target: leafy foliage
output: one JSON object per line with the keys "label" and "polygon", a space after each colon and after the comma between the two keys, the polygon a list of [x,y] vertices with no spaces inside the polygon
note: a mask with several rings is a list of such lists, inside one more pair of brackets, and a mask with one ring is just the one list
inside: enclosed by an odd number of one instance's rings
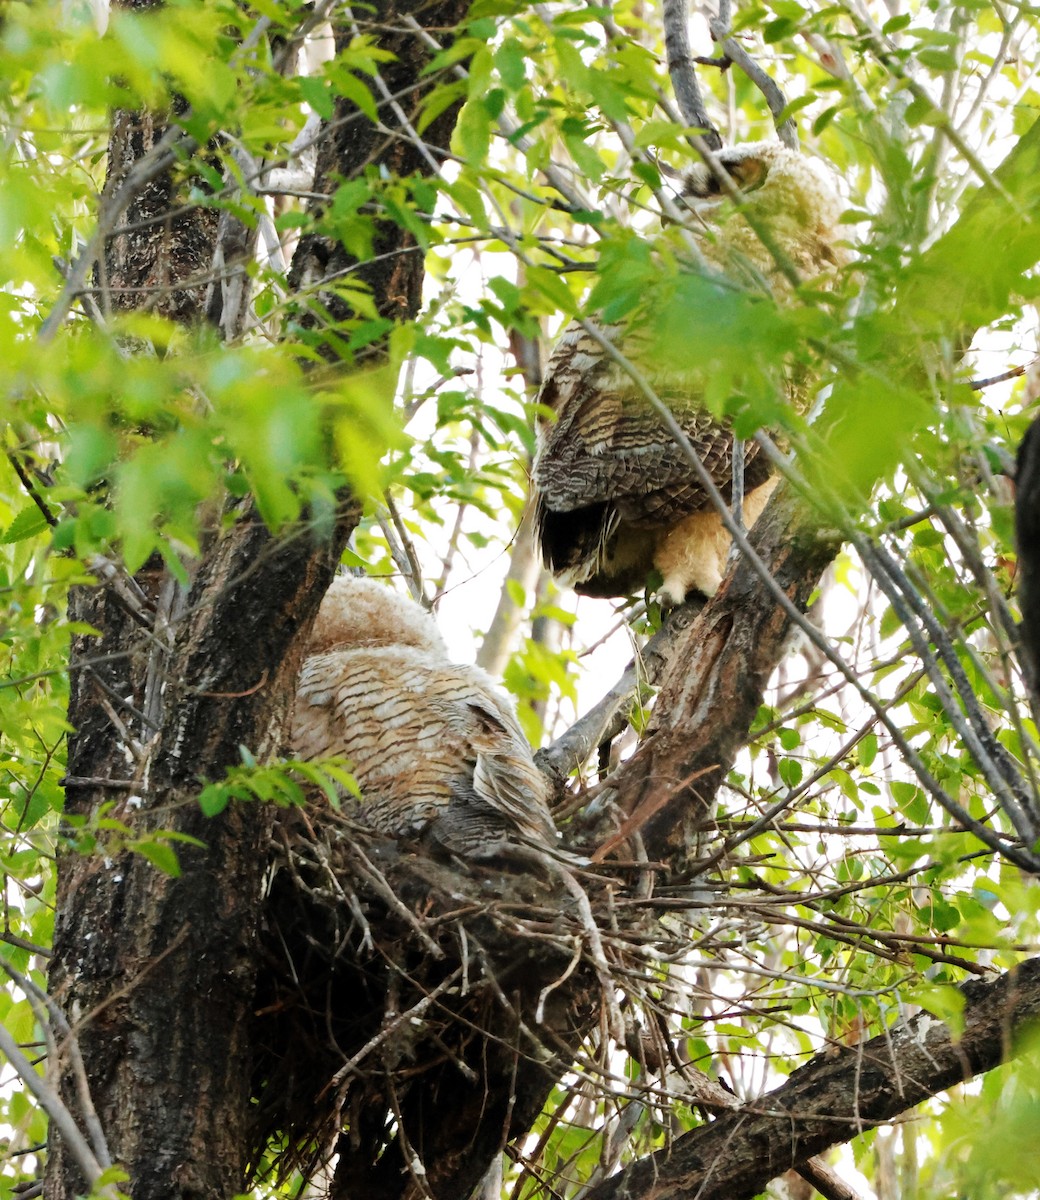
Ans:
{"label": "leafy foliage", "polygon": [[[1011,596],[1014,562],[1009,496],[1000,476],[1036,404],[1036,378],[1026,373],[994,390],[968,387],[963,360],[985,376],[1028,361],[1035,341],[1037,164],[1036,17],[1025,7],[924,5],[891,18],[885,5],[744,4],[737,25],[782,86],[806,141],[840,176],[855,264],[836,303],[805,285],[787,305],[704,278],[693,258],[676,176],[695,156],[671,109],[657,11],[623,0],[611,10],[567,1],[528,8],[481,0],[436,56],[416,134],[461,102],[451,161],[428,179],[359,171],[314,204],[303,168],[309,118],[330,118],[340,97],[371,118],[382,104],[377,15],[364,12],[333,54],[286,73],[279,49],[309,18],[305,3],[174,3],[144,11],[114,10],[101,33],[86,7],[55,2],[6,5],[0,25],[0,349],[6,459],[0,476],[2,962],[40,987],[53,929],[55,853],[138,851],[166,873],[178,871],[176,837],[99,811],[92,821],[60,824],[70,640],[92,635],[65,617],[66,591],[112,563],[131,575],[157,557],[187,580],[203,547],[251,495],[269,526],[293,536],[327,527],[344,482],[367,502],[349,560],[379,574],[398,574],[444,612],[461,647],[488,628],[524,505],[536,403],[521,351],[584,311],[651,328],[665,369],[709,365],[706,402],[748,438],[765,425],[795,451],[793,477],[852,548],[833,567],[816,605],[827,652],[806,639],[791,651],[721,796],[703,896],[673,920],[686,949],[660,965],[635,1020],[671,1043],[677,1062],[655,1068],[615,1047],[609,1083],[590,1083],[600,1045],[558,1089],[507,1180],[512,1195],[567,1194],[705,1120],[681,1074],[689,1063],[744,1097],[765,1090],[823,1046],[860,1041],[913,1004],[957,1025],[957,981],[1011,965],[1037,948],[1040,887],[1001,850],[1024,847],[993,766],[1003,752],[1036,797],[1037,731],[1014,657]],[[264,247],[247,264],[253,299],[248,330],[231,343],[146,310],[116,314],[102,281],[66,284],[96,224],[110,108],[178,113],[180,203],[233,215]],[[1039,1187],[1035,1168],[1013,1149],[1036,1120],[1036,1056],[1028,1055],[899,1131],[856,1141],[856,1166],[875,1181],[902,1155],[901,1196],[1025,1195]],[[497,664],[531,738],[549,741],[604,685],[598,647],[618,620],[603,602],[575,604],[530,570],[502,585],[502,607],[521,612],[524,630]],[[307,234],[332,237],[360,264],[377,256],[384,223],[404,228],[427,258],[427,296],[420,320],[394,324],[354,270],[330,287],[288,286],[285,265]],[[208,815],[242,799],[299,804],[305,786],[352,791],[345,764],[257,764],[245,746],[242,767],[199,786]],[[0,1121],[8,1131],[0,1194],[33,1177],[46,1122],[26,1091],[0,1088]],[[771,125],[760,93],[735,70],[702,73],[730,141],[766,137]],[[42,1040],[35,996],[14,985],[0,995],[4,1027],[24,1046]],[[822,414],[808,421],[785,410],[776,380],[794,370],[824,382]],[[988,729],[987,760],[965,736]],[[628,633],[614,638],[614,660],[628,656]]]}

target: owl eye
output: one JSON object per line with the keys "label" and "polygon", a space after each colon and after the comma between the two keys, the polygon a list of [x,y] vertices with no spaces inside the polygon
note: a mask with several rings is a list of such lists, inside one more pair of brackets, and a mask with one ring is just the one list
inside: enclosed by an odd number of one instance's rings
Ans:
{"label": "owl eye", "polygon": [[762,159],[751,157],[732,164],[725,164],[727,170],[742,191],[749,192],[758,190],[764,186],[768,177],[768,166]]}
{"label": "owl eye", "polygon": [[[719,161],[736,186],[742,191],[748,193],[756,191],[765,186],[768,178],[768,165],[762,158],[750,156],[728,161],[723,154]],[[722,180],[706,163],[698,166],[688,176],[685,189],[686,195],[705,199],[720,196],[727,193],[728,189],[724,188]]]}
{"label": "owl eye", "polygon": [[688,197],[703,199],[720,196],[722,192],[722,184],[718,177],[705,165],[699,165],[690,172],[685,181],[684,194]]}

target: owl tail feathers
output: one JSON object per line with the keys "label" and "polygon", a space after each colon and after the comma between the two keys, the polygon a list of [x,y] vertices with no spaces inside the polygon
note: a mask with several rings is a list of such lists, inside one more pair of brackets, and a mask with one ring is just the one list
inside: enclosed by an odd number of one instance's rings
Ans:
{"label": "owl tail feathers", "polygon": [[550,510],[539,496],[535,514],[536,528],[544,565],[562,585],[570,587],[580,594],[597,597],[610,597],[628,594],[642,588],[653,565],[654,536],[647,530],[631,531],[622,528],[619,512],[613,504],[604,502],[564,511]]}
{"label": "owl tail feathers", "polygon": [[569,587],[587,581],[598,569],[617,523],[617,511],[604,503],[563,511],[555,511],[547,508],[540,497],[535,513],[537,534],[544,564],[560,582]]}

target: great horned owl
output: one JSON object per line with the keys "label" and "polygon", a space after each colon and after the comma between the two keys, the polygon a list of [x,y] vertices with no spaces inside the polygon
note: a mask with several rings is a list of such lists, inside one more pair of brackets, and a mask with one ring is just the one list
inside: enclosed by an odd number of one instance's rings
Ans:
{"label": "great horned owl", "polygon": [[307,760],[340,755],[349,759],[363,797],[358,815],[375,829],[399,837],[422,837],[467,858],[528,857],[553,850],[557,834],[548,810],[546,784],[507,701],[497,691],[490,677],[478,668],[452,663],[430,614],[372,580],[345,576],[335,579],[319,610],[299,679],[292,733],[295,756]]}
{"label": "great horned owl", "polygon": [[[666,602],[679,603],[693,590],[710,596],[719,586],[730,539],[683,451],[633,383],[579,322],[566,328],[549,361],[538,401],[554,410],[555,420],[540,423],[533,475],[535,518],[545,565],[564,583],[589,596],[619,596],[642,587],[654,567],[664,577],[659,593]],[[720,197],[721,185],[707,166],[699,166],[688,176],[686,191],[715,234],[704,239],[703,256],[735,283],[769,287],[778,299],[791,294],[792,284],[755,229],[762,228],[799,277],[826,287],[831,278],[820,274],[845,261],[835,231],[841,205],[809,161],[778,143],[751,143],[720,151],[717,157],[745,196],[739,207]],[[672,405],[674,415],[718,488],[728,500],[732,476],[732,435],[700,404],[705,382],[696,362],[685,364],[679,379],[664,379],[638,337],[626,338],[618,327],[603,327],[604,334],[621,347]],[[745,443],[745,523],[754,522],[774,483],[755,442]],[[809,398],[805,380],[787,380],[788,399],[802,408]]]}

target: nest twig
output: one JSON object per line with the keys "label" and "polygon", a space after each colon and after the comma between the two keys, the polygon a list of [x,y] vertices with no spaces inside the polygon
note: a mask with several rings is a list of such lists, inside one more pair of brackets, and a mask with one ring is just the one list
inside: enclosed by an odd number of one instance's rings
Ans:
{"label": "nest twig", "polygon": [[[358,1180],[359,1195],[391,1144],[421,1142],[424,1096],[484,1095],[491,1061],[534,1060],[557,1079],[572,1070],[594,1082],[602,1077],[610,1040],[628,1041],[630,1023],[661,1004],[658,964],[687,954],[693,941],[671,895],[659,906],[645,889],[641,863],[597,863],[595,875],[568,870],[569,888],[555,871],[433,858],[424,848],[380,837],[346,815],[318,802],[284,814],[277,830],[262,932],[262,967],[253,1041],[259,1048],[254,1077],[253,1176],[286,1179],[296,1170],[310,1180],[336,1155],[338,1180]],[[584,903],[573,895],[580,878]],[[504,1119],[502,1142],[513,1134]]]}
{"label": "nest twig", "polygon": [[[290,812],[280,825],[265,912],[262,979],[256,1018],[260,1060],[256,1065],[253,1173],[284,1178],[297,1169],[309,1178],[329,1158],[342,1131],[359,1160],[375,1163],[393,1133],[395,1105],[429,1073],[448,1065],[474,1085],[481,1061],[480,1040],[513,1035],[518,1054],[535,1054],[539,1031],[504,1017],[499,996],[509,996],[519,1012],[534,1013],[537,994],[560,976],[578,948],[583,965],[582,926],[558,881],[486,867],[439,861],[368,832],[346,817],[325,809]],[[594,971],[582,995],[596,993]]]}

